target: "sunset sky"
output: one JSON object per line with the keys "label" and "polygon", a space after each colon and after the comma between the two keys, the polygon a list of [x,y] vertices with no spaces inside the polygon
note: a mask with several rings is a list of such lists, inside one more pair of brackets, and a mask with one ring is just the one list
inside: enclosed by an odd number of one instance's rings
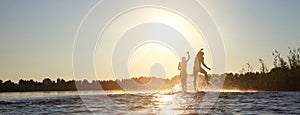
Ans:
{"label": "sunset sky", "polygon": [[[80,23],[91,7],[99,1],[97,0],[50,0],[46,1],[34,0],[0,0],[0,13],[1,17],[0,22],[0,79],[17,81],[20,79],[32,79],[40,81],[46,77],[54,79],[59,78],[63,78],[67,80],[73,79],[72,60],[72,54],[75,35],[78,29]],[[286,58],[288,47],[299,48],[300,40],[300,0],[206,0],[202,0],[203,4],[211,15],[220,31],[224,43],[226,56],[226,72],[239,72],[242,68],[246,67],[246,63],[250,63],[253,67],[255,72],[259,70],[259,63],[258,58],[264,59],[269,68],[273,67],[272,62],[272,51],[276,49],[281,52],[283,57]],[[155,51],[155,48],[162,52],[156,52],[163,57],[161,61],[166,60],[168,56],[175,56],[171,53],[167,53],[169,49],[164,49],[163,45],[149,44],[137,48],[144,48],[151,52]],[[166,74],[170,76],[178,73],[177,68],[178,58],[168,58],[168,62],[164,62]],[[139,39],[140,35],[134,35],[144,28],[153,27],[165,28],[167,32],[172,32],[173,30],[162,25],[154,25],[155,26],[146,25],[131,31],[132,33],[125,34],[125,37]],[[103,52],[99,51],[96,55],[96,68],[103,71],[107,70],[107,68],[102,68],[103,64],[101,61],[107,61],[105,55],[109,52]],[[150,69],[145,66],[134,63],[130,63],[130,69],[139,68],[139,71],[129,70],[138,75],[142,75],[141,70]],[[205,47],[207,52],[205,55],[209,65],[211,65],[210,54],[204,40],[198,48]],[[137,53],[145,51],[137,49],[132,55],[132,60],[139,59]],[[98,79],[114,79],[103,72],[98,72],[102,77]],[[140,61],[151,64],[152,58]],[[152,65],[157,68],[161,68],[160,65]],[[191,28],[186,23],[186,28]],[[189,65],[194,63],[190,60]],[[107,37],[113,35],[108,33]],[[188,46],[183,48],[189,50]],[[104,50],[98,46],[99,50]],[[164,37],[173,37],[165,35]],[[174,18],[181,20],[175,16]],[[192,36],[197,38],[197,35]],[[180,54],[180,57],[184,54]]]}

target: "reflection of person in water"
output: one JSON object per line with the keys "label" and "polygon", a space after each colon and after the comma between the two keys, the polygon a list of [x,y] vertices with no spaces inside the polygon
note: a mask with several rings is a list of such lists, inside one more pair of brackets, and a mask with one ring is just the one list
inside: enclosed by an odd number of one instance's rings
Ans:
{"label": "reflection of person in water", "polygon": [[182,57],[182,61],[180,62],[179,62],[178,66],[178,70],[180,70],[180,75],[181,79],[182,89],[185,93],[186,89],[186,85],[187,75],[186,66],[187,68],[187,63],[190,59],[190,55],[189,52],[187,52],[188,58],[187,60],[185,57]]}
{"label": "reflection of person in water", "polygon": [[194,90],[197,91],[197,85],[196,80],[198,75],[198,71],[199,72],[205,75],[205,79],[207,87],[209,85],[208,76],[207,72],[200,66],[202,65],[209,70],[211,69],[208,67],[207,66],[204,62],[204,56],[203,58],[204,54],[203,49],[204,51],[203,47],[197,54],[196,58],[194,62],[194,69],[193,67],[194,71],[193,69],[194,81]]}

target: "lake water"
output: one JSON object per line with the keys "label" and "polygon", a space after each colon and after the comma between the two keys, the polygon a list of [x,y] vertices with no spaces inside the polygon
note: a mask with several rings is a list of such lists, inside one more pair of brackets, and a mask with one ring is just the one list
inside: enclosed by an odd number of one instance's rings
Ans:
{"label": "lake water", "polygon": [[[87,91],[79,93],[83,95],[81,95],[77,92],[71,92],[64,91],[60,92],[33,92],[11,93],[0,93],[0,110],[1,114],[203,114],[207,112],[211,114],[300,114],[300,92],[222,92],[217,98],[213,98],[204,102],[203,99],[206,94],[205,92],[195,93],[175,93],[171,94],[165,93],[153,93],[155,94],[145,93],[127,94],[120,91],[111,91],[107,92],[99,91]],[[202,106],[208,103],[211,107]]]}

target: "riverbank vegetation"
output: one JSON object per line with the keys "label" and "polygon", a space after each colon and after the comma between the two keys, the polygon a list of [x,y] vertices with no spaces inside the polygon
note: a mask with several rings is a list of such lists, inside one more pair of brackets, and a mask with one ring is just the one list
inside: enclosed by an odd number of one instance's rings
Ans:
{"label": "riverbank vegetation", "polygon": [[[252,66],[248,63],[246,69],[242,69],[241,73],[226,73],[223,89],[231,90],[229,89],[250,90],[275,91],[300,91],[300,48],[296,49],[289,48],[289,52],[287,58],[287,62],[285,59],[276,49],[272,54],[274,58],[273,61],[273,65],[274,67],[269,70],[266,65],[262,58],[257,60],[261,63],[260,72],[253,72]],[[171,89],[176,85],[174,84],[180,83],[179,76],[176,76],[171,79],[167,79],[152,77],[142,77],[129,79],[117,80],[96,81],[79,80],[77,81],[73,80],[67,81],[58,78],[56,81],[46,78],[41,82],[30,80],[21,80],[17,83],[15,83],[10,80],[4,82],[0,79],[0,92],[9,92],[36,91],[64,91],[87,90],[122,90],[122,87],[118,84],[126,84],[130,85],[134,81],[143,84],[147,83],[150,81],[163,81],[164,83],[161,88],[164,89]],[[136,88],[137,90],[140,88]]]}
{"label": "riverbank vegetation", "polygon": [[[287,61],[286,62],[284,58],[276,49],[272,54],[274,58],[273,61],[273,66],[274,66],[269,72],[269,70],[263,60],[261,59],[257,60],[261,63],[260,72],[252,72],[250,64],[247,64],[247,69],[242,69],[241,73],[232,74],[234,73],[227,73],[223,88],[226,89],[230,89],[251,90],[274,91],[300,91],[300,48],[296,49],[289,48],[289,52],[287,57]],[[246,70],[248,71],[246,72],[242,72]]]}

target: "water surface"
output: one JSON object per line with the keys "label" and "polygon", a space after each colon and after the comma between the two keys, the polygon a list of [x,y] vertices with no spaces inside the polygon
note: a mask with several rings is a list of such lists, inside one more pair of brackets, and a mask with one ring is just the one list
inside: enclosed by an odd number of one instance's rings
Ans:
{"label": "water surface", "polygon": [[151,94],[146,93],[126,94],[120,91],[111,91],[107,92],[99,91],[87,91],[82,93],[86,95],[79,96],[77,92],[69,91],[71,92],[29,92],[7,93],[0,93],[0,112],[3,114],[195,114],[202,113],[207,110],[212,114],[287,114],[300,114],[300,92],[221,92],[219,97],[207,102],[214,105],[212,108],[201,108],[198,104],[203,103],[202,99],[206,92],[195,93],[173,93],[175,94],[159,93]]}

